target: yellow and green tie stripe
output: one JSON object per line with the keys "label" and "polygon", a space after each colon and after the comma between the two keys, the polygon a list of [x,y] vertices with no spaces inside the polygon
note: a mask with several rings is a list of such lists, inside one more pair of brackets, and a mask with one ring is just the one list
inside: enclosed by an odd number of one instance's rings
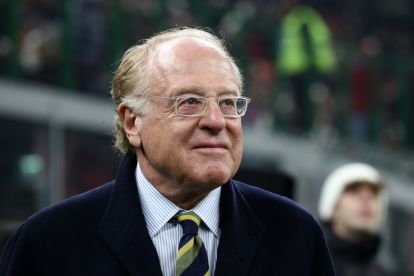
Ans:
{"label": "yellow and green tie stripe", "polygon": [[203,276],[205,275],[209,276],[210,274],[206,250],[202,241],[198,235],[198,230],[201,220],[194,212],[189,212],[185,213],[180,213],[175,216],[183,229],[183,235],[180,241],[177,255],[176,272],[176,276],[187,276],[191,275],[194,276],[199,275]]}

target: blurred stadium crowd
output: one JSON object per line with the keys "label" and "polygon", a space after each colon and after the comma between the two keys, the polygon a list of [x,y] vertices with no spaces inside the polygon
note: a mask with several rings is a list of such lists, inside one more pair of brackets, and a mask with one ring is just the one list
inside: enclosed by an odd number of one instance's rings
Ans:
{"label": "blurred stadium crowd", "polygon": [[[0,0],[0,79],[28,84],[40,83],[84,96],[79,99],[93,98],[109,104],[109,91],[112,74],[125,50],[145,37],[173,26],[203,26],[225,39],[231,54],[235,56],[245,78],[245,94],[252,98],[244,123],[253,130],[257,127],[271,128],[274,133],[285,134],[285,142],[294,136],[323,145],[328,153],[344,149],[345,155],[357,158],[361,149],[372,155],[384,152],[382,160],[375,160],[376,165],[409,177],[409,185],[414,174],[414,110],[414,0],[351,0],[345,1],[323,0],[79,0]],[[35,122],[0,116],[0,126],[13,135],[3,135],[0,140],[1,159],[0,212],[0,248],[6,235],[37,209],[53,202],[47,198],[49,188],[61,185],[61,195],[66,197],[93,187],[113,177],[117,161],[111,150],[109,135],[57,124],[53,121]],[[413,232],[413,212],[392,206],[388,249],[402,275],[412,272]],[[318,170],[318,178],[305,194],[319,196],[318,181],[324,176]],[[25,164],[38,166],[36,173],[25,173]],[[313,158],[311,151],[307,161],[326,160]],[[24,87],[34,93],[35,88],[28,85]],[[270,141],[264,139],[266,147],[270,147]],[[332,165],[321,162],[321,167]]]}
{"label": "blurred stadium crowd", "polygon": [[414,20],[414,3],[408,0],[352,1],[308,0],[251,1],[227,0],[194,1],[188,0],[75,0],[1,0],[0,5],[0,17],[3,21],[0,28],[0,74],[4,78],[32,80],[73,89],[78,92],[108,98],[111,74],[125,49],[151,34],[172,26],[205,26],[226,39],[231,52],[237,59],[246,77],[245,93],[253,98],[246,123],[270,122],[274,128],[300,135],[315,134],[333,140],[349,141],[353,143],[369,143],[396,150],[412,150],[414,146],[414,115],[410,105],[414,102],[414,38],[413,34]]}

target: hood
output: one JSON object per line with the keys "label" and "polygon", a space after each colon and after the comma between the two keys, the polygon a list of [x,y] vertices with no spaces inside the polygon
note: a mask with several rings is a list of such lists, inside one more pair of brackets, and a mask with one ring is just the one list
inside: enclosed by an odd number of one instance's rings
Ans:
{"label": "hood", "polygon": [[320,219],[326,222],[330,220],[332,216],[340,196],[348,186],[357,182],[362,182],[381,187],[379,194],[382,205],[382,210],[380,226],[385,219],[385,214],[388,208],[388,193],[385,187],[385,180],[378,170],[368,164],[360,163],[352,163],[341,166],[333,171],[326,179],[322,187],[318,210]]}

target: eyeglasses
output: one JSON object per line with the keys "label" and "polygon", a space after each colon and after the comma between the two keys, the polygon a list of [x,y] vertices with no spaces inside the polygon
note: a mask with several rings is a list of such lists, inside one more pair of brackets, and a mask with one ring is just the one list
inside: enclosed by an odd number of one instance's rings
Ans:
{"label": "eyeglasses", "polygon": [[[179,96],[169,97],[149,95],[141,95],[153,98],[167,99],[174,100],[175,114],[182,116],[194,117],[202,115],[205,111],[209,102],[209,99],[204,97],[190,95],[186,96]],[[217,103],[224,117],[231,118],[237,118],[245,115],[247,110],[247,106],[251,99],[247,97],[237,96],[224,96],[216,98]]]}

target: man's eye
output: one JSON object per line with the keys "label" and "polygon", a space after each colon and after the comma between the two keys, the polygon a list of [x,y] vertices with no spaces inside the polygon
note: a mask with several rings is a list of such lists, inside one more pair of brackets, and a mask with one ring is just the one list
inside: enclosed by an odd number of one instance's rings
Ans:
{"label": "man's eye", "polygon": [[235,99],[230,98],[228,99],[222,99],[221,101],[221,105],[225,107],[235,107],[236,103]]}
{"label": "man's eye", "polygon": [[201,104],[201,103],[200,99],[194,98],[195,97],[192,97],[183,99],[180,101],[180,105],[197,105]]}

